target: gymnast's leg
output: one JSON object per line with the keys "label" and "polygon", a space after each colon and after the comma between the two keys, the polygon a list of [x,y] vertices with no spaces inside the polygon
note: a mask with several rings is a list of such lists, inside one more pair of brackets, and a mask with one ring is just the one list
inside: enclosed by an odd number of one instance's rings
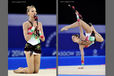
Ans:
{"label": "gymnast's leg", "polygon": [[91,28],[87,23],[80,19],[79,23],[78,21],[77,21],[70,25],[66,26],[61,29],[61,31],[67,30],[71,28],[75,28],[81,26],[86,32],[87,33],[91,33],[91,31],[92,33]]}
{"label": "gymnast's leg", "polygon": [[33,53],[30,57],[30,52],[25,51],[26,59],[28,67],[24,68],[21,68],[21,67],[13,71],[16,73],[25,73],[32,74],[34,71],[34,57]]}

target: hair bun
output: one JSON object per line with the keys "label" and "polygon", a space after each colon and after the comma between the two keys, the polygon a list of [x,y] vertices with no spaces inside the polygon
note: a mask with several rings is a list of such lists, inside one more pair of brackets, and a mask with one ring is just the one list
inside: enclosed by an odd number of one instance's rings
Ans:
{"label": "hair bun", "polygon": [[30,8],[35,8],[35,6],[33,5],[29,5],[31,6],[27,6],[27,12],[29,12]]}

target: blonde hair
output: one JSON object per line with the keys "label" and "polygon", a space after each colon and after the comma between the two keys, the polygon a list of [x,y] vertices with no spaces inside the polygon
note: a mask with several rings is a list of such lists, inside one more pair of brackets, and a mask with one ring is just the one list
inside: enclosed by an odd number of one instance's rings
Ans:
{"label": "blonde hair", "polygon": [[31,8],[35,8],[35,6],[33,5],[29,6],[27,6],[27,14],[29,12]]}

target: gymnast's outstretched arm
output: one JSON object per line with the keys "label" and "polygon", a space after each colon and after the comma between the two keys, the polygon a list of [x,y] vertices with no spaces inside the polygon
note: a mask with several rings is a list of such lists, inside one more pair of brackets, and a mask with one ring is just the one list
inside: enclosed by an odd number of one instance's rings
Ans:
{"label": "gymnast's outstretched arm", "polygon": [[79,45],[79,47],[81,54],[81,64],[84,64],[84,46],[83,45]]}

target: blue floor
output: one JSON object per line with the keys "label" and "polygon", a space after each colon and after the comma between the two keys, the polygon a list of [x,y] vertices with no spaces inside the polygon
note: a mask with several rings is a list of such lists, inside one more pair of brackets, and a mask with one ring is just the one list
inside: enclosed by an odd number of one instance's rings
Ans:
{"label": "blue floor", "polygon": [[[69,66],[74,65],[81,65],[81,57],[79,56],[71,56],[69,57],[58,57],[58,65],[60,66],[64,66],[71,65]],[[84,63],[86,65],[98,65],[105,64],[105,56],[85,56],[84,59],[85,60]]]}
{"label": "blue floor", "polygon": [[[58,57],[58,66],[68,66],[71,65],[69,66],[76,65],[81,65],[81,57],[79,56],[74,56],[70,57]],[[26,59],[25,57],[9,57],[8,60],[8,69],[10,70],[17,69],[19,67],[26,67],[27,66]],[[53,57],[41,57],[41,62],[40,69],[55,68],[56,68],[56,57],[55,56]],[[105,64],[105,56],[85,56],[85,65],[98,65]]]}
{"label": "blue floor", "polygon": [[[9,57],[8,60],[8,70],[13,70],[18,68],[19,67],[27,67],[26,58],[24,57]],[[41,60],[40,69],[45,69],[52,68],[56,68],[56,57],[41,57]]]}

